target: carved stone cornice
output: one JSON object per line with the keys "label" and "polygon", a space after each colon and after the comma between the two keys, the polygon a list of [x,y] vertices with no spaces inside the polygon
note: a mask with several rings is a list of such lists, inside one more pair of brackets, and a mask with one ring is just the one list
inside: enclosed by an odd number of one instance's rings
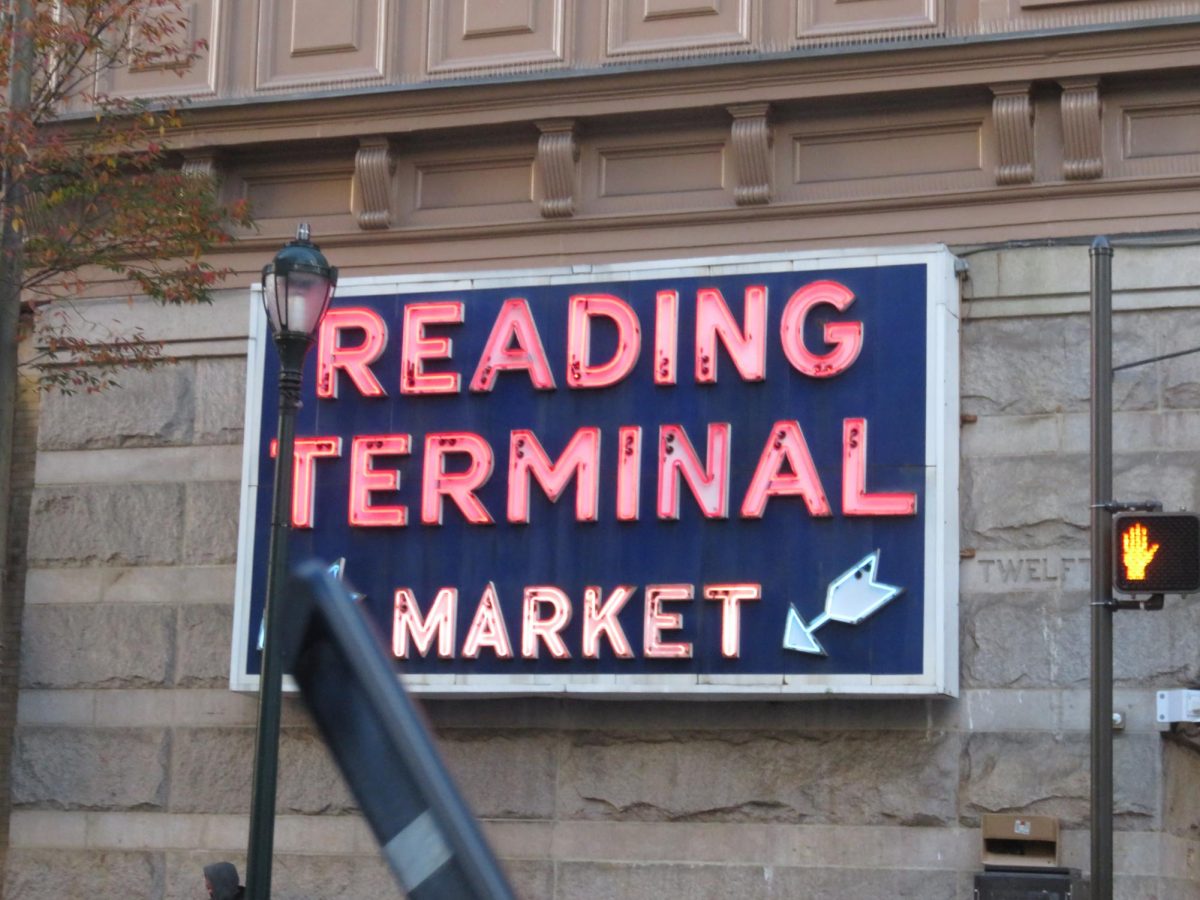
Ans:
{"label": "carved stone cornice", "polygon": [[1061,100],[1064,148],[1063,174],[1067,180],[1084,180],[1098,178],[1103,174],[1101,131],[1101,108],[1098,77],[1071,79],[1060,79],[1059,83],[1063,89]]}
{"label": "carved stone cornice", "polygon": [[540,121],[535,123],[541,133],[538,142],[535,163],[542,188],[540,212],[544,218],[564,218],[573,216],[575,211],[575,190],[579,149],[574,119]]}
{"label": "carved stone cornice", "polygon": [[[1099,179],[1070,185],[1059,181],[984,190],[972,189],[947,194],[923,193],[892,197],[774,203],[766,207],[723,207],[691,210],[657,209],[616,215],[580,216],[565,221],[540,219],[405,226],[403,237],[406,245],[445,249],[446,242],[476,242],[480,260],[492,260],[497,237],[515,241],[530,256],[544,255],[548,241],[555,242],[556,252],[592,256],[598,241],[618,228],[628,228],[631,240],[654,235],[653,229],[716,229],[710,233],[720,236],[735,228],[743,244],[839,239],[850,247],[865,232],[874,240],[902,244],[916,233],[944,233],[952,220],[957,244],[1028,239],[1030,223],[1036,223],[1043,237],[1075,237],[1100,218],[1115,223],[1117,231],[1193,229],[1196,208],[1200,208],[1200,174],[1161,176],[1114,181]],[[294,217],[242,235],[219,258],[236,267],[240,284],[249,285],[259,278],[263,257],[269,257],[294,236]],[[332,226],[320,234],[321,247],[395,249],[396,236],[393,232],[353,230],[347,216],[347,227]],[[1047,202],[1070,201],[1071,214],[1056,221],[1046,221]],[[91,290],[91,296],[112,297],[111,288]],[[881,231],[880,222],[894,223]]]}
{"label": "carved stone cornice", "polygon": [[[1097,73],[1143,77],[1152,72],[1194,71],[1200,58],[1200,20],[1148,27],[1131,25],[1096,31],[1058,31],[943,44],[936,41],[879,52],[848,51],[814,55],[807,48],[763,59],[732,57],[698,71],[693,58],[644,70],[601,69],[596,76],[570,77],[559,71],[494,83],[481,80],[467,87],[444,84],[396,84],[360,93],[298,91],[295,96],[272,96],[269,103],[201,100],[182,109],[184,127],[172,133],[172,146],[243,146],[310,141],[324,145],[336,139],[355,140],[362,133],[416,135],[427,131],[461,129],[465,135],[508,124],[524,126],[539,119],[562,117],[584,121],[598,116],[676,114],[690,110],[715,110],[754,100],[785,104],[809,98],[849,104],[859,97],[880,93],[910,92],[916,101],[923,91],[973,90],[1002,78],[1045,82],[1074,77],[1084,64]],[[90,119],[80,116],[77,121],[58,123],[63,129],[86,128]]]}
{"label": "carved stone cornice", "polygon": [[771,157],[772,135],[769,121],[770,103],[752,103],[732,106],[727,108],[732,117],[731,136],[735,176],[734,194],[736,203],[740,206],[766,204],[770,202],[772,191],[772,161]]}
{"label": "carved stone cornice", "polygon": [[359,227],[365,230],[387,229],[391,224],[391,197],[392,179],[396,165],[390,141],[385,137],[376,135],[361,138],[355,157],[354,182],[354,195],[357,199],[357,220]]}
{"label": "carved stone cornice", "polygon": [[996,184],[1030,184],[1034,178],[1034,110],[1031,98],[1029,81],[996,85],[991,88],[993,94],[992,113],[998,149],[998,164],[995,175]]}

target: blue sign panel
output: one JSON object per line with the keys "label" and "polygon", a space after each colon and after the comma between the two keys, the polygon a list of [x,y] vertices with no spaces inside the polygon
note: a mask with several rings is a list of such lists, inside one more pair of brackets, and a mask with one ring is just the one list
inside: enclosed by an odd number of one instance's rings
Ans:
{"label": "blue sign panel", "polygon": [[[341,286],[307,366],[294,469],[292,558],[340,559],[363,609],[390,641],[398,670],[413,689],[433,693],[729,694],[771,696],[833,691],[858,694],[952,693],[956,690],[957,498],[957,289],[950,254],[936,248],[865,256],[808,254],[422,279],[361,281]],[[268,538],[277,366],[260,321],[253,339],[234,683],[247,686],[256,676]]]}

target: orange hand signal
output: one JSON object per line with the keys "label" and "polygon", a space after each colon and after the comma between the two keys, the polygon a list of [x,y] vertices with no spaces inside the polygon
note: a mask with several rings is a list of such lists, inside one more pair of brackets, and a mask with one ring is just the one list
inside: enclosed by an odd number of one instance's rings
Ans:
{"label": "orange hand signal", "polygon": [[1147,528],[1142,524],[1136,523],[1122,535],[1123,554],[1122,561],[1126,571],[1126,579],[1130,581],[1140,581],[1145,579],[1146,568],[1153,559],[1159,548],[1159,544],[1149,545]]}

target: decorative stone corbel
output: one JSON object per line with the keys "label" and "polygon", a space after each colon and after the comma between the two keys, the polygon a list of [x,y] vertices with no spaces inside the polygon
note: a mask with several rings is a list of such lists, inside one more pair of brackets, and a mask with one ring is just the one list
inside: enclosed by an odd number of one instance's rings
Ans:
{"label": "decorative stone corbel", "polygon": [[1101,130],[1101,108],[1098,77],[1059,80],[1063,91],[1061,98],[1061,109],[1064,145],[1063,176],[1069,180],[1081,180],[1099,178],[1103,173]]}
{"label": "decorative stone corbel", "polygon": [[548,120],[535,123],[541,133],[538,142],[535,163],[542,188],[540,212],[544,218],[573,217],[575,210],[575,192],[577,163],[580,155],[574,120]]}
{"label": "decorative stone corbel", "polygon": [[396,165],[390,141],[384,136],[368,136],[360,138],[360,145],[355,157],[354,182],[354,193],[357,200],[357,220],[359,227],[365,230],[385,229],[391,225],[391,183]]}
{"label": "decorative stone corbel", "polygon": [[234,170],[229,167],[227,159],[218,148],[195,148],[184,152],[184,159],[181,166],[181,173],[189,178],[207,180],[217,198],[224,203],[234,197],[244,197],[244,183]]}
{"label": "decorative stone corbel", "polygon": [[997,138],[999,163],[995,175],[996,184],[1030,184],[1034,178],[1034,109],[1031,99],[1029,82],[992,85],[993,99],[992,115]]}
{"label": "decorative stone corbel", "polygon": [[740,206],[768,204],[772,194],[772,163],[771,156],[772,136],[769,120],[770,105],[765,102],[727,107],[732,116],[731,139],[735,176],[734,194],[736,203]]}
{"label": "decorative stone corbel", "polygon": [[189,151],[181,165],[181,170],[184,175],[191,177],[202,177],[217,180],[220,175],[220,166],[216,151],[209,149]]}

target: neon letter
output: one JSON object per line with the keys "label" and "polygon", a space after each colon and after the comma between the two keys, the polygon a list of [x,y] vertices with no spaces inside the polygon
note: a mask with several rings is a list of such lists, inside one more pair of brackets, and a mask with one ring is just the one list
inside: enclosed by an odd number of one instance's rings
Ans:
{"label": "neon letter", "polygon": [[761,599],[761,584],[716,584],[704,586],[704,598],[722,603],[721,647],[724,658],[735,659],[740,657],[740,601]]}
{"label": "neon letter", "polygon": [[679,519],[679,475],[683,474],[705,518],[726,518],[728,514],[728,497],[731,425],[727,423],[713,423],[708,426],[707,467],[702,469],[695,450],[682,426],[678,425],[660,425],[660,439],[657,511],[659,519]]}
{"label": "neon letter", "polygon": [[452,340],[447,337],[425,337],[425,326],[432,324],[458,324],[464,322],[464,304],[460,301],[410,303],[404,307],[400,386],[402,394],[436,394],[457,393],[460,388],[460,375],[456,372],[428,373],[424,371],[424,361],[434,359],[451,359],[453,350]]}
{"label": "neon letter", "polygon": [[556,502],[573,476],[577,475],[576,496],[576,520],[581,521],[595,521],[597,517],[599,486],[600,430],[594,427],[584,427],[577,430],[556,462],[552,463],[534,433],[528,430],[512,430],[510,437],[510,448],[507,517],[512,523],[528,523],[530,512],[530,473],[534,476],[552,502]]}
{"label": "neon letter", "polygon": [[401,482],[398,470],[374,470],[370,463],[375,456],[404,455],[409,453],[410,437],[406,433],[389,435],[357,436],[353,438],[349,496],[349,520],[351,525],[372,527],[403,526],[407,524],[407,507],[403,505],[391,506],[371,506],[370,494],[375,491],[397,491]]}
{"label": "neon letter", "polygon": [[[562,590],[551,586],[533,586],[525,588],[523,604],[522,658],[538,659],[538,638],[544,642],[554,659],[570,659],[570,654],[559,633],[570,622],[572,610],[569,598]],[[550,617],[545,619],[539,618],[540,606],[547,603],[553,608]]]}
{"label": "neon letter", "polygon": [[[443,497],[450,497],[471,524],[493,524],[492,517],[474,492],[488,481],[493,471],[494,459],[492,449],[485,439],[476,434],[467,432],[431,433],[426,436],[422,488],[422,523],[429,525],[442,525]],[[466,454],[469,458],[467,469],[460,472],[446,472],[446,457],[452,454]]]}
{"label": "neon letter", "polygon": [[[342,453],[342,438],[303,436],[294,439],[293,495],[291,516],[293,528],[313,528],[315,484],[315,471],[314,458],[340,457]],[[278,452],[278,439],[271,439],[269,446],[269,456],[276,459]]]}
{"label": "neon letter", "polygon": [[843,423],[843,486],[842,509],[844,515],[908,516],[917,514],[917,499],[914,492],[896,492],[867,494],[866,488],[867,444],[867,421],[863,418],[846,418]]}
{"label": "neon letter", "polygon": [[824,326],[824,340],[835,348],[821,357],[810,352],[804,342],[804,328],[806,318],[813,305],[828,304],[843,312],[854,301],[854,294],[842,284],[832,281],[817,281],[798,289],[789,300],[782,315],[781,330],[782,347],[788,360],[797,371],[812,377],[827,378],[845,371],[858,358],[863,342],[863,325],[862,321],[840,322],[827,322]]}
{"label": "neon letter", "polygon": [[470,385],[471,392],[488,392],[492,390],[498,371],[526,369],[534,387],[541,390],[553,390],[555,383],[546,358],[541,339],[526,300],[522,298],[511,298],[504,302],[493,326]]}
{"label": "neon letter", "polygon": [[426,617],[422,619],[414,594],[408,587],[395,590],[394,603],[393,652],[397,658],[406,659],[409,653],[409,636],[411,631],[413,644],[422,657],[427,656],[436,636],[438,647],[438,657],[444,659],[453,658],[458,595],[457,588],[447,587],[438,591]]}
{"label": "neon letter", "polygon": [[294,443],[294,492],[292,506],[292,525],[296,528],[312,528],[314,516],[315,470],[314,458],[339,458],[342,453],[342,438],[296,437]]}
{"label": "neon letter", "polygon": [[599,639],[601,634],[606,635],[616,657],[621,658],[633,658],[633,651],[617,617],[636,589],[634,586],[618,586],[601,606],[602,590],[597,586],[591,586],[584,589],[584,617],[582,631],[582,656],[593,660],[599,657]]}
{"label": "neon letter", "polygon": [[679,630],[682,626],[682,615],[678,613],[663,613],[662,604],[669,601],[691,600],[695,594],[691,584],[672,584],[670,585],[649,585],[646,589],[643,650],[645,658],[660,658],[683,659],[692,658],[693,651],[691,642],[662,642],[660,632],[668,630]]}
{"label": "neon letter", "polygon": [[695,362],[695,379],[697,383],[713,383],[717,382],[718,366],[716,340],[719,336],[744,381],[761,381],[765,379],[767,303],[767,289],[762,286],[747,286],[744,292],[744,329],[739,329],[719,290],[708,288],[701,289],[697,292]]}
{"label": "neon letter", "polygon": [[[775,423],[765,445],[741,508],[743,518],[762,518],[769,496],[799,495],[803,498],[810,513],[815,516],[832,516],[831,510],[799,423],[794,420],[782,420]],[[784,474],[781,470],[785,461],[793,474]]]}
{"label": "neon letter", "polygon": [[511,644],[505,623],[499,607],[498,597],[494,583],[489,582],[483,593],[462,648],[462,657],[476,659],[482,647],[491,647],[498,659],[507,659],[513,656]]}
{"label": "neon letter", "polygon": [[[383,354],[387,338],[387,325],[379,314],[368,308],[339,308],[328,310],[321,321],[318,333],[317,350],[317,396],[325,400],[338,397],[339,380],[337,376],[337,369],[344,370],[362,396],[369,397],[385,396],[385,391],[369,367]],[[363,343],[353,347],[341,347],[341,333],[347,330],[360,330],[364,332]]]}
{"label": "neon letter", "polygon": [[661,385],[672,385],[676,384],[678,323],[678,291],[664,290],[656,293],[655,357],[654,372],[654,383]]}
{"label": "neon letter", "polygon": [[642,430],[640,426],[622,426],[618,432],[619,455],[617,467],[617,486],[616,513],[618,521],[637,521],[640,513],[640,486]]}
{"label": "neon letter", "polygon": [[[574,295],[570,297],[568,325],[568,360],[567,381],[571,388],[598,388],[612,385],[627,376],[636,362],[640,352],[641,336],[640,324],[635,312],[627,303],[612,295],[599,294],[595,295]],[[617,351],[607,363],[593,365],[590,361],[591,321],[594,316],[605,316],[613,322],[617,329]]]}

